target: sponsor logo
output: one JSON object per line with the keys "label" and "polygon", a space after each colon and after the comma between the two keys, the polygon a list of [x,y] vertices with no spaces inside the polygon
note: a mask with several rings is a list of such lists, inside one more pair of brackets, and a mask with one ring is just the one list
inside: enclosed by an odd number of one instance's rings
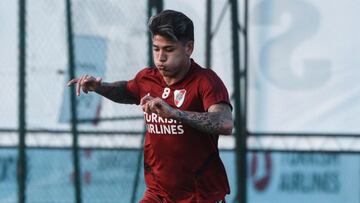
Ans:
{"label": "sponsor logo", "polygon": [[163,118],[159,116],[154,113],[148,115],[145,111],[144,114],[148,133],[160,135],[180,135],[184,134],[184,131],[183,126],[180,121],[175,120],[170,118]]}

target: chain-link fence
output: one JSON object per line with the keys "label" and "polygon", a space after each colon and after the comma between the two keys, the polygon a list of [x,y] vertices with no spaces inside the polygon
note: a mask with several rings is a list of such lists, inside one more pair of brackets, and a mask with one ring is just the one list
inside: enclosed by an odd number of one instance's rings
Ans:
{"label": "chain-link fence", "polygon": [[[214,70],[223,80],[229,91],[238,123],[234,132],[235,136],[221,138],[219,144],[231,187],[231,194],[226,197],[228,202],[247,201],[253,203],[275,200],[279,202],[298,202],[293,197],[304,198],[308,202],[318,201],[359,203],[360,199],[352,194],[358,194],[360,173],[358,126],[354,115],[359,112],[357,90],[351,88],[356,80],[358,62],[349,56],[351,47],[357,53],[358,38],[350,34],[338,35],[334,32],[328,32],[333,24],[349,33],[358,33],[357,29],[346,23],[358,16],[356,10],[360,5],[356,0],[346,0],[339,7],[335,0],[329,0],[325,7],[322,1],[288,0],[251,1],[219,0],[152,0],[144,1],[84,0],[60,1],[36,0],[19,1],[3,0],[0,4],[0,73],[2,77],[0,83],[0,202],[22,202],[20,193],[25,192],[25,202],[77,202],[80,196],[81,202],[138,202],[142,196],[145,188],[143,177],[142,148],[144,128],[142,111],[138,106],[117,104],[92,93],[76,98],[77,119],[75,132],[72,123],[70,91],[66,84],[70,74],[68,26],[72,25],[72,34],[75,75],[88,74],[101,77],[107,82],[132,79],[138,71],[151,64],[148,40],[147,21],[149,16],[162,9],[175,9],[183,12],[195,22],[195,48],[193,57],[197,62]],[[19,94],[21,53],[19,42],[22,37],[26,38],[25,75],[25,95]],[[25,101],[25,134],[26,148],[21,148],[20,106],[19,101]],[[25,32],[19,34],[20,8],[26,8],[25,17],[26,23]],[[329,14],[332,9],[348,15],[336,18]],[[20,149],[25,149],[25,165],[18,165],[22,154]],[[341,50],[346,54],[326,49],[325,45]],[[334,45],[326,41],[329,33],[332,37]],[[71,23],[66,17],[71,7]],[[75,134],[79,145],[73,147]],[[298,10],[308,14],[305,19]],[[342,67],[350,68],[352,73],[345,71]],[[233,42],[238,34],[238,43]]]}

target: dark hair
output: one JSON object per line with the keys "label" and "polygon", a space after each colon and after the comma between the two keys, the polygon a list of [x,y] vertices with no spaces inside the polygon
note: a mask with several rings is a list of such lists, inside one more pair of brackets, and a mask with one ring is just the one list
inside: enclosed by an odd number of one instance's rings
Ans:
{"label": "dark hair", "polygon": [[192,20],[182,13],[177,11],[171,10],[164,10],[158,14],[151,17],[148,24],[150,32],[152,33],[152,36],[158,35],[162,36],[170,40],[183,42],[194,41],[194,28]]}

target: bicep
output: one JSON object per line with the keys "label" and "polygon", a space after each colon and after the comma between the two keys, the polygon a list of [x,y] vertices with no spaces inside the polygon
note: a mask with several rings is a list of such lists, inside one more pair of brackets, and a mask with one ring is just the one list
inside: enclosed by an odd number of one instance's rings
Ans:
{"label": "bicep", "polygon": [[221,134],[226,135],[231,135],[234,125],[232,115],[231,108],[230,104],[226,103],[220,103],[212,105],[211,105],[208,110],[208,114],[212,114],[213,120],[213,122],[217,122],[221,129],[222,130],[218,132]]}
{"label": "bicep", "polygon": [[226,103],[217,103],[212,105],[208,108],[208,112],[219,113],[226,118],[233,120],[232,119],[232,114],[230,105]]}

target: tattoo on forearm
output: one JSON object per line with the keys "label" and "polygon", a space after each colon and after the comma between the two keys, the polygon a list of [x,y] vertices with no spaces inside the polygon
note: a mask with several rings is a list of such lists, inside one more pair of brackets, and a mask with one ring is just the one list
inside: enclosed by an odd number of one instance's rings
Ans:
{"label": "tattoo on forearm", "polygon": [[107,83],[102,83],[101,87],[98,88],[95,92],[115,102],[119,103],[130,104],[134,104],[136,103],[133,97],[127,92],[125,87],[126,85],[126,81],[117,81],[119,82]]}
{"label": "tattoo on forearm", "polygon": [[226,130],[224,126],[226,122],[229,122],[229,118],[231,121],[232,119],[226,116],[221,112],[206,112],[202,113],[196,112],[178,111],[178,115],[177,116],[180,120],[197,129],[203,132],[209,133],[212,134],[221,134],[225,133]]}

